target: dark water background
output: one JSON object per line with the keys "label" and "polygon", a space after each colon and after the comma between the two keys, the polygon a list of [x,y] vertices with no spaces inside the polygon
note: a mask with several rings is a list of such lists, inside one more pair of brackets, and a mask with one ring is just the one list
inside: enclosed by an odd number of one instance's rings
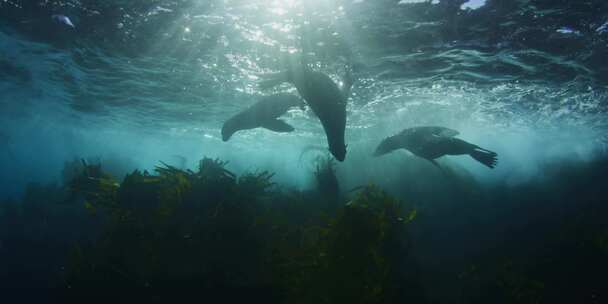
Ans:
{"label": "dark water background", "polygon": [[[61,187],[64,162],[80,158],[99,160],[107,171],[120,178],[137,168],[151,170],[160,160],[181,168],[193,168],[204,155],[229,161],[227,168],[237,174],[258,170],[277,172],[273,180],[283,187],[305,191],[314,187],[315,158],[326,145],[322,128],[310,110],[293,109],[286,116],[297,132],[282,135],[259,129],[239,133],[226,144],[220,140],[221,123],[265,93],[256,86],[261,74],[280,70],[281,59],[291,52],[304,53],[316,68],[338,80],[346,64],[353,64],[356,80],[347,109],[347,160],[335,167],[342,190],[373,183],[416,207],[419,213],[411,228],[412,256],[419,262],[416,272],[430,301],[438,303],[472,303],[476,297],[514,303],[477,281],[488,282],[483,265],[512,265],[513,290],[530,281],[542,281],[543,298],[519,296],[519,303],[605,303],[608,287],[602,280],[608,256],[608,228],[606,224],[606,136],[608,129],[608,5],[605,1],[511,0],[466,1],[462,0],[421,1],[373,0],[195,1],[26,1],[10,0],[0,2],[0,199],[22,200],[24,193],[53,193],[36,187]],[[53,285],[53,273],[65,266],[65,250],[75,241],[95,235],[94,221],[81,209],[67,220],[47,223],[35,216],[28,222],[7,224],[0,242],[0,266],[7,270],[1,278],[8,287],[47,287]],[[462,138],[499,153],[499,166],[492,171],[465,157],[452,157],[439,160],[448,173],[402,151],[378,159],[369,156],[380,140],[404,128],[419,125],[441,125],[459,130]],[[68,15],[76,28],[54,21],[52,14]],[[43,195],[30,201],[50,200]],[[286,85],[277,90],[293,90]]]}

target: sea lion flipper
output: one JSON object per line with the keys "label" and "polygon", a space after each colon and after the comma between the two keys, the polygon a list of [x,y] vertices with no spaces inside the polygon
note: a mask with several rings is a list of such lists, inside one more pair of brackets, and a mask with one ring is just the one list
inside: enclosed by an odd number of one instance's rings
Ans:
{"label": "sea lion flipper", "polygon": [[477,147],[476,148],[472,150],[469,154],[470,156],[479,162],[492,169],[496,167],[498,159],[497,158],[497,153],[496,153],[492,151]]}
{"label": "sea lion flipper", "polygon": [[277,73],[264,76],[264,79],[259,82],[258,83],[258,87],[263,90],[270,89],[279,85],[285,82],[289,81],[288,73],[284,72],[281,72]]}
{"label": "sea lion flipper", "polygon": [[440,169],[442,169],[440,165],[433,159],[428,159],[433,165]]}
{"label": "sea lion flipper", "polygon": [[264,128],[277,132],[291,132],[295,130],[292,126],[281,120],[277,119],[273,119],[265,121],[260,125]]}

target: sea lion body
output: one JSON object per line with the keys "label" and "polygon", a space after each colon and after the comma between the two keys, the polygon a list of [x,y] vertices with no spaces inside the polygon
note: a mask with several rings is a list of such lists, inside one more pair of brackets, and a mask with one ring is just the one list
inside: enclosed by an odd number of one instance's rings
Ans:
{"label": "sea lion body", "polygon": [[342,95],[342,91],[337,86],[330,77],[322,73],[306,70],[303,79],[299,79],[294,82],[299,94],[307,101],[307,103],[320,120],[325,132],[330,150],[335,157],[340,161],[345,160],[346,146],[344,141],[346,121],[346,97]]}
{"label": "sea lion body", "polygon": [[417,156],[428,160],[437,165],[434,159],[447,155],[469,155],[476,160],[490,168],[495,168],[497,160],[497,155],[496,153],[454,137],[460,133],[452,129],[441,127],[429,126],[405,129],[396,135],[385,138],[378,146],[373,156],[380,156],[391,152],[398,149],[405,149]]}
{"label": "sea lion body", "polygon": [[338,161],[344,161],[346,154],[346,145],[344,140],[346,123],[346,107],[352,81],[348,78],[342,91],[330,77],[323,73],[314,71],[304,66],[290,66],[290,69],[286,72],[279,73],[272,76],[267,80],[261,83],[261,87],[268,88],[275,86],[283,82],[287,82],[293,84],[299,93],[320,120],[325,132],[330,152]]}
{"label": "sea lion body", "polygon": [[258,102],[245,110],[235,115],[225,122],[222,128],[222,137],[223,141],[227,141],[237,131],[262,127],[277,132],[292,132],[294,128],[278,118],[290,109],[290,108],[303,105],[303,101],[298,96],[291,94],[276,94],[261,98]]}

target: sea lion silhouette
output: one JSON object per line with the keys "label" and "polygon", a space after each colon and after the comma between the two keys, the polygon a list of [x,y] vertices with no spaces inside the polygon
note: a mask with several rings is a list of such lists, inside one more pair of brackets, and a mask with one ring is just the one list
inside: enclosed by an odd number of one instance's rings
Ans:
{"label": "sea lion silhouette", "polygon": [[385,138],[378,146],[373,155],[378,156],[384,155],[397,149],[405,149],[417,156],[428,160],[439,167],[435,159],[445,155],[462,155],[467,154],[479,162],[490,168],[494,168],[497,163],[497,155],[496,153],[454,137],[460,132],[447,128],[435,126],[424,126],[404,129],[396,135]]}
{"label": "sea lion silhouette", "polygon": [[344,137],[346,122],[346,108],[347,102],[353,82],[349,68],[344,78],[344,83],[341,90],[330,77],[323,73],[312,70],[306,64],[289,62],[287,71],[266,76],[266,79],[259,83],[260,88],[265,89],[271,88],[285,82],[290,83],[295,86],[298,92],[317,116],[321,122],[324,129],[331,154],[339,161],[344,161],[346,154],[346,148]]}
{"label": "sea lion silhouette", "polygon": [[277,118],[282,115],[288,110],[293,107],[302,106],[303,102],[301,98],[293,94],[276,94],[261,98],[257,103],[230,118],[224,123],[221,131],[223,141],[228,141],[233,134],[237,131],[262,127],[277,132],[291,132],[295,129],[285,122]]}

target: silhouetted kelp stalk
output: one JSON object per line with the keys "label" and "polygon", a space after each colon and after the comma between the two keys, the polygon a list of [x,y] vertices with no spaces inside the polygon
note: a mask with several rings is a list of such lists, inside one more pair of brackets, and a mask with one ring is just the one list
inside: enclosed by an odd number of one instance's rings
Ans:
{"label": "silhouetted kelp stalk", "polygon": [[319,155],[316,159],[316,168],[314,174],[317,184],[317,189],[322,196],[327,199],[334,208],[340,197],[340,188],[338,179],[336,175],[336,163],[334,159],[329,155],[325,157]]}
{"label": "silhouetted kelp stalk", "polygon": [[[401,265],[408,252],[407,227],[413,213],[376,186],[365,187],[350,203],[327,213],[325,208],[315,209],[315,205],[304,193],[285,193],[276,188],[271,180],[273,174],[266,171],[246,174],[239,177],[225,169],[226,162],[206,158],[201,161],[197,172],[179,169],[163,163],[155,169],[155,175],[138,171],[128,174],[121,185],[91,165],[84,164],[84,171],[71,184],[73,190],[81,193],[97,214],[109,215],[103,236],[92,245],[76,247],[66,277],[66,282],[71,288],[67,295],[102,287],[106,290],[121,292],[150,286],[151,290],[147,296],[159,296],[158,289],[173,288],[199,294],[203,290],[212,298],[225,296],[224,290],[241,291],[228,295],[246,300],[265,300],[271,303],[398,303],[405,290],[411,294],[421,294],[420,290],[403,285]],[[261,294],[248,294],[253,290],[267,290]],[[326,169],[334,170],[330,163]]]}

